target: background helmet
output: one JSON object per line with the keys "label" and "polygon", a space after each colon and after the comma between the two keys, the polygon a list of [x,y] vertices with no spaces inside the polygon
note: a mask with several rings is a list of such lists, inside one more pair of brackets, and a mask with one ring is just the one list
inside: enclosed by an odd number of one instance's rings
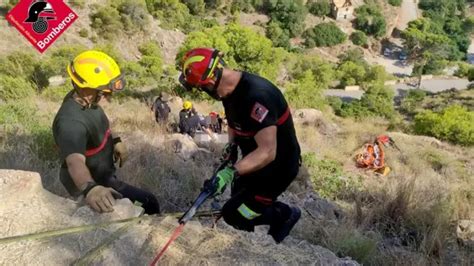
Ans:
{"label": "background helmet", "polygon": [[122,90],[125,86],[125,81],[118,65],[112,58],[105,53],[93,50],[89,50],[81,53],[67,66],[67,71],[73,82],[78,88],[85,88],[94,89],[110,93],[116,91]]}
{"label": "background helmet", "polygon": [[184,101],[183,104],[183,109],[187,110],[192,108],[192,103],[189,101]]}
{"label": "background helmet", "polygon": [[220,70],[226,65],[222,58],[222,54],[217,49],[209,48],[196,48],[187,52],[182,59],[182,72],[180,79],[181,84],[187,89],[191,89],[194,87],[200,88],[205,90],[210,88],[211,83],[215,88],[220,79]]}

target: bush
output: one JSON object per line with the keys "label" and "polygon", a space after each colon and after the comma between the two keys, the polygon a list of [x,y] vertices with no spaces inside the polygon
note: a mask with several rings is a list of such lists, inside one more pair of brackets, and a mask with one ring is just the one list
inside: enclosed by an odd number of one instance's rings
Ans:
{"label": "bush", "polygon": [[423,100],[426,96],[426,91],[418,89],[414,90],[409,90],[407,95],[402,101],[400,106],[400,110],[409,114],[414,114],[415,110],[419,107],[420,107]]}
{"label": "bush", "polygon": [[36,94],[36,92],[31,83],[25,79],[21,77],[15,77],[3,75],[0,75],[0,100],[5,101],[13,101],[31,97]]}
{"label": "bush", "polygon": [[391,88],[388,88],[380,84],[376,84],[371,86],[370,86],[360,100],[355,100],[349,103],[343,103],[341,112],[335,114],[345,117],[353,117],[357,118],[372,117],[383,117],[389,119],[395,118],[396,113],[393,106],[394,92]]}
{"label": "bush", "polygon": [[388,0],[388,3],[393,6],[401,6],[402,0]]}
{"label": "bush", "polygon": [[470,81],[474,81],[474,67],[471,67],[469,71],[467,76],[469,80]]}
{"label": "bush", "polygon": [[331,11],[331,5],[328,0],[315,0],[315,1],[308,3],[308,6],[309,12],[313,14],[314,15],[319,16],[321,17],[330,15]]}
{"label": "bush", "polygon": [[341,64],[340,64],[337,70],[340,78],[341,86],[361,85],[365,79],[367,72],[365,67],[364,69],[364,66],[351,61],[347,61]]}
{"label": "bush", "polygon": [[16,76],[20,76],[29,79],[32,75],[34,71],[35,67],[37,63],[36,56],[31,53],[16,51],[3,58],[0,58],[0,74],[8,75],[13,77]]}
{"label": "bush", "polygon": [[96,30],[98,34],[102,37],[106,39],[111,40],[115,39],[121,32],[123,28],[119,11],[115,8],[111,6],[101,6],[96,8],[96,10],[90,14],[91,22],[91,27]]}
{"label": "bush", "polygon": [[272,21],[278,23],[281,28],[288,31],[291,37],[295,37],[301,34],[304,30],[304,19],[303,19],[306,15],[307,10],[302,0],[273,0],[271,1],[267,1],[267,11]]}
{"label": "bush", "polygon": [[89,35],[89,33],[87,29],[83,28],[78,32],[80,37],[87,38]]}
{"label": "bush", "polygon": [[290,49],[290,39],[288,31],[280,28],[279,24],[274,22],[270,22],[266,28],[266,35],[272,42],[275,47],[281,47],[286,49]]}
{"label": "bush", "polygon": [[271,80],[275,80],[279,71],[279,67],[286,55],[283,49],[272,47],[272,42],[249,28],[234,24],[230,24],[226,26],[218,26],[190,33],[184,43],[180,48],[176,58],[176,65],[180,68],[181,59],[185,52],[193,48],[200,47],[214,47],[225,53],[224,60],[232,67],[236,67],[254,73],[261,75]]}
{"label": "bush", "polygon": [[205,11],[205,4],[204,0],[183,0],[182,2],[188,7],[191,14],[194,15],[200,15],[204,13]]}
{"label": "bush", "polygon": [[148,26],[150,21],[149,20],[148,13],[145,5],[140,2],[132,1],[124,1],[117,6],[117,10],[119,11],[123,28],[129,33],[133,33],[140,30],[145,30]]}
{"label": "bush", "polygon": [[328,23],[321,23],[317,25],[312,29],[307,30],[304,35],[307,40],[306,45],[311,48],[315,46],[321,47],[322,46],[333,46],[344,42],[347,38],[346,34],[340,30],[340,29],[333,21]]}
{"label": "bush", "polygon": [[458,63],[458,68],[455,72],[454,75],[461,78],[465,78],[468,77],[470,69],[473,68],[470,64],[462,62]]}
{"label": "bush", "polygon": [[366,46],[368,42],[368,39],[365,33],[361,31],[356,31],[352,33],[350,37],[351,41],[356,45],[361,46]]}
{"label": "bush", "polygon": [[321,109],[326,103],[322,93],[322,89],[316,86],[316,81],[314,76],[311,71],[312,70],[307,70],[297,79],[286,85],[285,96],[290,103],[293,108],[312,108]]}
{"label": "bush", "polygon": [[416,115],[413,126],[415,133],[432,136],[440,139],[467,146],[470,146],[474,144],[474,113],[461,106],[456,105],[452,105],[437,113],[430,111],[425,111]]}
{"label": "bush", "polygon": [[360,186],[358,181],[353,180],[352,178],[344,177],[342,166],[339,162],[332,160],[319,160],[314,153],[307,153],[302,155],[303,165],[308,168],[311,180],[317,193],[322,196],[331,199],[335,199],[346,196],[348,192]]}
{"label": "bush", "polygon": [[369,35],[373,35],[376,37],[383,37],[386,32],[386,22],[378,7],[374,5],[364,5],[356,9],[356,14],[357,14],[355,22],[357,29],[362,31]]}
{"label": "bush", "polygon": [[295,79],[299,79],[303,77],[306,71],[310,70],[313,75],[315,82],[314,86],[319,89],[327,89],[336,77],[336,72],[333,65],[323,60],[316,56],[297,56],[297,60],[294,66],[290,70],[291,77]]}
{"label": "bush", "polygon": [[51,101],[58,102],[62,102],[62,101],[68,92],[70,92],[73,88],[71,84],[70,79],[63,84],[63,85],[55,87],[48,87],[44,89],[41,93],[41,96]]}
{"label": "bush", "polygon": [[193,18],[193,17],[189,12],[189,8],[178,0],[146,0],[146,5],[148,10],[152,15],[160,20],[160,27],[167,29],[176,29],[176,28],[184,30],[185,32],[189,32],[199,27],[200,22]]}

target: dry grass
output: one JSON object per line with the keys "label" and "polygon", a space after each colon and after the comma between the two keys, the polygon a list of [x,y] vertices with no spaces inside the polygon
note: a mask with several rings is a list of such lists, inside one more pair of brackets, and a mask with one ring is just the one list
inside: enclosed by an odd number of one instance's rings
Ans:
{"label": "dry grass", "polygon": [[[307,229],[300,237],[329,248],[341,256],[351,256],[364,264],[375,265],[395,265],[408,264],[418,265],[462,261],[462,257],[453,257],[450,251],[457,248],[454,239],[455,228],[452,224],[459,219],[473,219],[474,152],[472,148],[464,148],[437,142],[431,138],[388,132],[403,152],[387,148],[387,164],[393,169],[389,176],[382,178],[355,168],[352,158],[356,150],[379,134],[384,132],[388,125],[384,120],[373,119],[356,122],[333,117],[327,113],[325,123],[335,123],[338,129],[333,132],[326,130],[333,127],[318,128],[305,126],[297,126],[298,137],[304,152],[315,152],[318,158],[334,160],[340,163],[346,173],[352,176],[363,175],[362,187],[350,190],[349,196],[339,200],[339,205],[347,212],[342,221],[308,221]],[[111,121],[113,130],[121,135],[128,147],[130,155],[129,160],[117,173],[120,179],[153,192],[158,198],[165,212],[184,210],[199,192],[202,182],[211,175],[217,154],[202,154],[185,161],[163,145],[166,131],[156,125],[147,106],[136,99],[124,102],[113,102],[104,108]],[[44,149],[34,149],[32,133],[21,127],[0,139],[0,168],[20,169],[39,172],[43,177],[45,187],[61,196],[66,194],[58,180],[59,161],[55,160],[45,161],[38,152]],[[51,124],[59,103],[39,99],[36,105],[38,109],[36,116],[46,128]],[[207,112],[217,107],[209,107],[204,103],[194,103],[200,112]]]}
{"label": "dry grass", "polygon": [[[325,246],[341,255],[349,255],[366,264],[377,265],[420,265],[444,263],[467,262],[469,258],[461,252],[450,252],[458,249],[455,239],[455,222],[459,219],[474,219],[474,171],[473,149],[449,145],[429,138],[385,131],[388,126],[386,121],[375,119],[360,121],[344,120],[333,118],[328,113],[327,118],[336,122],[340,128],[339,132],[332,135],[322,135],[318,129],[301,126],[297,128],[298,136],[304,151],[316,153],[320,159],[329,159],[339,161],[348,176],[363,175],[363,186],[352,192],[352,196],[338,201],[339,205],[344,208],[348,216],[343,222],[326,224],[314,223],[307,231],[314,230],[314,234],[301,236],[311,241]],[[386,177],[379,177],[354,167],[353,155],[365,142],[373,140],[380,133],[388,133],[396,142],[402,152],[390,148],[386,149],[387,163],[393,171]],[[371,253],[374,242],[377,252]]]}

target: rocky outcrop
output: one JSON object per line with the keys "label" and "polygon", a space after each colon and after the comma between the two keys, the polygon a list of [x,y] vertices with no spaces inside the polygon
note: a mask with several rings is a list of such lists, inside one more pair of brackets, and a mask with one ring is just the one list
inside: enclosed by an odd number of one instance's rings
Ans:
{"label": "rocky outcrop", "polygon": [[323,114],[321,111],[314,109],[297,109],[292,112],[295,124],[299,124],[307,126],[315,126],[321,134],[326,135],[334,135],[335,133],[340,132],[340,128],[334,123],[332,123],[325,119]]}
{"label": "rocky outcrop", "polygon": [[[142,209],[133,205],[128,199],[121,200],[116,203],[114,212],[106,214],[97,214],[86,206],[80,206],[74,201],[56,196],[42,188],[40,177],[37,173],[8,170],[0,170],[0,196],[3,202],[0,206],[0,217],[2,224],[0,231],[0,265],[69,265],[74,263],[89,265],[145,265],[151,262],[157,251],[161,249],[178,224],[175,217],[143,216],[140,222],[112,225],[55,237],[2,243],[1,238],[89,224],[96,224],[139,215]],[[266,233],[266,228],[260,226],[255,233],[237,231],[220,220],[214,230],[205,226],[196,218],[188,223],[179,237],[170,247],[159,263],[165,265],[194,265],[198,264],[219,265],[248,264],[271,265],[308,265],[358,265],[350,259],[340,259],[327,249],[290,237],[278,246]]]}

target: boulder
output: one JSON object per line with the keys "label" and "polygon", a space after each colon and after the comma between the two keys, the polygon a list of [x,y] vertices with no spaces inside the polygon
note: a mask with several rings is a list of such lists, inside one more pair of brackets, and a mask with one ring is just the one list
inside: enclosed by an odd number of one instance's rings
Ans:
{"label": "boulder", "polygon": [[200,148],[189,135],[176,133],[177,134],[172,134],[167,137],[164,143],[165,148],[169,151],[171,151],[175,153],[183,159],[187,160],[193,157],[196,153],[200,152],[209,153],[208,149]]}
{"label": "boulder", "polygon": [[460,220],[457,225],[456,234],[459,242],[469,247],[473,248],[474,246],[474,220]]}
{"label": "boulder", "polygon": [[314,109],[298,109],[293,111],[293,115],[294,123],[303,125],[308,126],[315,126],[321,134],[331,136],[338,132],[340,132],[340,128],[334,123],[330,122],[325,119],[323,114],[321,111]]}

